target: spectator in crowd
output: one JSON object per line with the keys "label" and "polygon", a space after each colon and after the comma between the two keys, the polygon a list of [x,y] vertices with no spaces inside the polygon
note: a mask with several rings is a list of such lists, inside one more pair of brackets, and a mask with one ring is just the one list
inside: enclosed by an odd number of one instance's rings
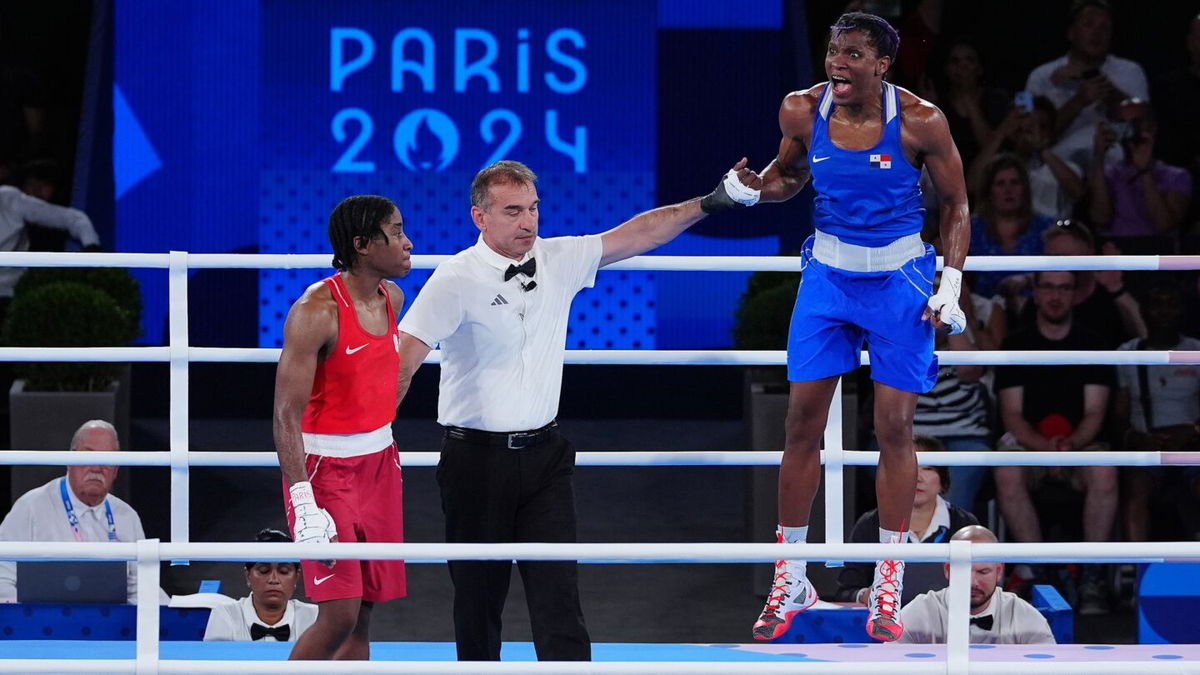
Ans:
{"label": "spectator in crowd", "polygon": [[[1155,100],[1170,101],[1170,105],[1161,105],[1157,111],[1158,129],[1156,152],[1161,159],[1170,164],[1186,168],[1192,177],[1192,186],[1200,184],[1200,126],[1196,122],[1200,117],[1200,15],[1196,15],[1189,23],[1186,37],[1187,63],[1178,69],[1165,74],[1154,82],[1153,93]],[[1189,233],[1196,234],[1193,227],[1200,219],[1200,200],[1192,199],[1184,223]]]}
{"label": "spectator in crowd", "polygon": [[[986,367],[975,365],[940,365],[938,369],[937,381],[929,392],[919,395],[913,422],[915,435],[937,439],[948,451],[991,451],[993,442],[990,424],[990,398],[982,379]],[[969,328],[962,333],[953,335],[937,334],[937,350],[973,351],[998,348],[998,344],[990,344],[990,337],[976,313],[981,309],[989,313],[988,319],[1003,315],[1002,311],[991,311],[997,306],[989,301],[973,302],[980,296],[972,295],[972,311],[967,313]],[[988,475],[988,468],[983,466],[956,466],[948,468],[950,480],[943,486],[949,502],[969,510],[973,508],[976,494],[982,481]]]}
{"label": "spectator in crowd", "polygon": [[[938,44],[944,21],[945,0],[919,0],[897,27],[899,32],[904,38],[898,47],[895,69],[897,73],[897,83],[906,87],[924,90],[920,94],[929,100],[927,94],[931,94],[932,86],[927,83],[928,75],[933,69],[931,62],[934,51]],[[843,11],[871,11],[864,7],[848,8]]]}
{"label": "spectator in crowd", "polygon": [[[998,588],[999,581],[1003,578],[1004,564],[992,562],[973,563],[970,590],[970,616],[969,637],[971,644],[1052,644],[1056,642],[1045,618],[1031,605],[1016,595]],[[924,593],[905,606],[902,615],[906,629],[899,642],[910,643],[946,643],[949,620],[948,593],[944,586],[940,589]],[[981,525],[972,525],[955,532],[951,539],[981,543],[997,543],[994,533]],[[943,567],[946,579],[950,579],[950,566],[947,562]]]}
{"label": "spectator in crowd", "polygon": [[[1179,234],[1191,198],[1192,180],[1186,169],[1170,165],[1155,158],[1157,125],[1150,105],[1143,100],[1129,99],[1121,103],[1117,113],[1118,123],[1099,123],[1095,130],[1090,181],[1092,195],[1090,214],[1093,225],[1117,241],[1124,251],[1136,254],[1175,253]],[[1120,144],[1122,159],[1105,164],[1106,151],[1115,144]]]}
{"label": "spectator in crowd", "polygon": [[[84,212],[77,209],[55,205],[10,185],[0,185],[0,251],[21,251],[30,250],[26,229],[28,224],[65,230],[86,249],[98,247],[99,238],[89,218]],[[23,272],[22,268],[5,267],[0,269],[0,319],[2,319],[12,298],[16,283]]]}
{"label": "spectator in crowd", "polygon": [[1111,6],[1104,0],[1077,0],[1072,4],[1067,37],[1070,46],[1067,54],[1035,68],[1028,77],[1026,88],[1032,95],[1048,97],[1057,107],[1055,132],[1061,138],[1055,150],[1059,156],[1085,168],[1091,166],[1092,138],[1096,123],[1108,117],[1120,101],[1132,97],[1145,99],[1149,96],[1147,81],[1141,66],[1133,61],[1111,55],[1112,23]]}
{"label": "spectator in crowd", "polygon": [[1011,153],[1023,162],[1028,172],[1033,212],[1047,215],[1057,219],[1069,219],[1073,214],[1075,206],[1086,194],[1082,168],[1058,155],[1053,148],[1055,141],[1054,129],[1056,114],[1054,104],[1044,96],[1032,97],[1032,110],[1028,113],[1015,106],[999,125],[994,133],[982,146],[969,168],[968,181],[978,193],[987,183],[980,181],[986,169],[1000,151]]}
{"label": "spectator in crowd", "polygon": [[[1118,387],[1114,409],[1114,429],[1123,440],[1124,449],[1134,451],[1198,451],[1200,446],[1196,423],[1200,420],[1200,369],[1193,365],[1118,365]],[[1148,541],[1150,537],[1150,509],[1154,494],[1173,504],[1185,529],[1184,538],[1194,539],[1200,536],[1200,503],[1197,499],[1200,467],[1122,467],[1124,504],[1123,517],[1127,538],[1132,541]],[[1179,330],[1183,300],[1180,288],[1174,282],[1166,281],[1149,288],[1144,306],[1148,335],[1143,339],[1134,339],[1121,345],[1120,350],[1175,350],[1200,351],[1200,340],[1181,334]]]}
{"label": "spectator in crowd", "polygon": [[[251,594],[238,600],[213,607],[204,635],[204,641],[265,641],[294,642],[317,620],[317,605],[292,599],[299,579],[299,562],[246,562],[245,567],[245,578]],[[263,529],[257,535],[256,542],[293,542],[292,538],[284,532],[273,529]]]}
{"label": "spectator in crowd", "polygon": [[[65,477],[57,478],[20,496],[0,525],[0,541],[46,541],[133,542],[146,538],[139,516],[129,504],[110,493],[120,467],[103,465],[73,465],[68,468]],[[73,435],[70,450],[112,452],[120,449],[116,431],[110,423],[100,420],[92,420],[83,424]],[[14,562],[0,562],[0,599],[12,601],[16,598],[16,567]],[[127,590],[129,604],[136,601],[136,565],[129,562]]]}
{"label": "spectator in crowd", "polygon": [[[68,195],[67,177],[61,166],[53,160],[42,159],[29,162],[20,168],[15,185],[27,195],[40,199],[49,204],[63,206]],[[71,232],[52,226],[45,226],[35,222],[26,222],[25,234],[29,251],[65,251],[71,236]]]}
{"label": "spectator in crowd", "polygon": [[[1028,171],[1024,163],[1014,155],[1004,154],[995,157],[983,171],[980,193],[971,222],[972,229],[969,256],[999,255],[1041,255],[1044,248],[1043,233],[1054,225],[1052,218],[1033,212]],[[981,272],[975,278],[973,290],[986,298],[998,294],[1007,297],[1025,285],[1024,275],[1016,275],[1010,272]],[[1016,276],[1016,281],[1005,281]]]}
{"label": "spectator in crowd", "polygon": [[[944,496],[951,486],[951,477],[945,466],[919,466],[917,474],[916,492],[907,537],[909,543],[945,543],[953,533],[965,526],[979,523],[973,514],[947,501]],[[836,601],[866,605],[874,573],[874,566],[870,563],[846,563],[839,574]],[[904,570],[902,605],[923,592],[945,587],[945,580],[939,565],[932,563],[909,563]],[[879,514],[876,508],[861,515],[851,531],[850,543],[878,543]],[[913,438],[917,451],[944,451],[945,447],[935,438],[919,435]]]}
{"label": "spectator in crowd", "polygon": [[[1146,330],[1138,300],[1126,287],[1121,270],[1104,270],[1099,272],[1081,271],[1075,272],[1075,285],[1073,319],[1075,323],[1102,339],[1102,349],[1115,349],[1122,343],[1134,337],[1145,337]],[[1092,233],[1084,224],[1073,221],[1061,221],[1044,234],[1046,255],[1089,256],[1097,254]],[[1024,328],[1031,327],[1035,323],[1036,312],[1033,306],[1026,302],[1018,326]],[[1122,251],[1110,241],[1104,245],[1102,253],[1106,255],[1119,255]]]}
{"label": "spectator in crowd", "polygon": [[[1006,432],[997,446],[1002,450],[1058,451],[1104,449],[1098,438],[1103,427],[1113,383],[1112,367],[1098,365],[1056,366],[1051,376],[1040,366],[1013,366],[998,367],[996,378],[1000,415]],[[1004,466],[993,469],[999,503],[1009,531],[1019,542],[1042,542],[1042,525],[1033,500],[1033,490],[1049,482],[1057,490],[1068,486],[1085,491],[1082,528],[1084,541],[1107,541],[1111,536],[1117,505],[1117,471],[1113,466],[1057,467]],[[1099,337],[1074,321],[1072,300],[1076,292],[1077,276],[1069,271],[1035,272],[1033,301],[1036,308],[1035,325],[1008,336],[1003,345],[1006,350],[1096,350],[1106,348]],[[1086,575],[1079,589],[1081,609],[1084,613],[1103,611],[1104,591],[1096,565],[1086,567]],[[1034,575],[1021,565],[1018,577],[1026,580]]]}
{"label": "spectator in crowd", "polygon": [[991,139],[997,126],[1004,118],[1010,104],[1010,95],[1002,90],[985,85],[984,70],[980,53],[974,43],[969,38],[958,38],[950,43],[944,54],[941,77],[936,84],[924,78],[920,94],[940,107],[945,115],[964,167],[969,167],[981,148]]}

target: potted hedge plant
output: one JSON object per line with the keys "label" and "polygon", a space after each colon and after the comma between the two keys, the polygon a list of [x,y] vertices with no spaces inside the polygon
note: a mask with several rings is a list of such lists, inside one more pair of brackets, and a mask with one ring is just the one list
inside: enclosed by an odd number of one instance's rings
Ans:
{"label": "potted hedge plant", "polygon": [[[141,304],[139,284],[126,269],[117,268],[37,268],[26,271],[16,286],[13,300],[0,332],[0,342],[9,347],[93,347],[126,346],[140,334]],[[107,362],[14,362],[11,366],[15,380],[10,390],[10,448],[29,450],[67,450],[74,431],[88,419],[105,419],[115,425],[124,448],[129,443],[129,364]],[[62,472],[61,467],[14,467],[12,482],[13,499]]]}

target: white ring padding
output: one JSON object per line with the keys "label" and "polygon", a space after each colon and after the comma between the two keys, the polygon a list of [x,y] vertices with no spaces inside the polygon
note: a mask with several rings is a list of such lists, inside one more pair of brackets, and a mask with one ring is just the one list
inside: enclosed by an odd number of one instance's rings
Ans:
{"label": "white ring padding", "polygon": [[[1102,451],[945,451],[916,453],[918,465],[933,466],[1200,466],[1200,452]],[[632,467],[663,466],[779,466],[783,451],[727,451],[583,451],[576,454],[576,466]],[[98,464],[120,466],[171,466],[171,453],[167,451],[90,452],[85,455],[70,451],[0,450],[0,465],[34,465],[61,466]],[[230,451],[190,451],[187,456],[189,467],[278,467],[276,452]],[[400,451],[402,467],[432,467],[437,465],[440,453],[432,451]],[[880,452],[875,451],[844,451],[842,464],[853,466],[877,466]],[[826,451],[821,450],[821,464],[827,464]]]}
{"label": "white ring padding", "polygon": [[[1186,255],[1096,255],[1090,256],[968,256],[963,271],[1015,271],[1088,270],[1200,270],[1200,256]],[[650,255],[635,257],[609,265],[603,269],[631,270],[740,272],[755,271],[801,272],[801,262],[799,256],[679,256]],[[168,268],[167,253],[27,252],[0,252],[0,267],[94,267]],[[275,269],[330,268],[331,255],[326,254],[194,254],[188,253],[188,269]],[[431,269],[449,259],[450,255],[412,255],[412,269]],[[943,259],[938,257],[938,267],[942,267]]]}
{"label": "white ring padding", "polygon": [[[675,543],[295,543],[281,546],[267,542],[161,542],[156,545],[159,560],[187,560],[211,562],[256,560],[266,562],[284,562],[299,559],[336,560],[402,560],[412,563],[439,563],[451,560],[503,560],[578,561],[582,563],[740,563],[773,562],[779,559],[862,561],[901,559],[911,562],[948,562],[950,554],[949,544],[798,543],[794,544],[727,542]],[[1069,542],[1065,543],[1022,543],[972,544],[969,555],[973,561],[1092,563],[1125,562],[1200,562],[1200,542]],[[123,542],[0,542],[0,560],[137,560],[138,544]]]}
{"label": "white ring padding", "polygon": [[[359,661],[161,660],[156,663],[158,674],[205,675],[228,675],[232,671],[245,675],[300,675],[400,673],[459,674],[500,673],[579,673],[625,675],[660,675],[667,673],[727,674],[739,671],[770,674],[803,672],[877,674],[886,665],[884,672],[922,674],[941,672],[942,662],[932,661],[902,663],[803,661],[644,662],[567,662],[507,661],[485,662],[427,661]],[[2,659],[0,663],[0,673],[135,673],[133,660],[117,659],[44,659]],[[1148,662],[1129,662],[1124,671],[1097,669],[1095,663],[1090,671],[1053,669],[1053,672],[1121,673],[1140,672],[1180,672],[1178,664],[1173,671],[1154,667],[1173,664]],[[1051,663],[1036,664],[1040,666],[1086,666],[1086,663]],[[1023,675],[1028,673],[1030,664],[1016,664],[1024,667]]]}
{"label": "white ring padding", "polygon": [[[1167,365],[1200,364],[1200,351],[1164,350],[1094,350],[1041,350],[1019,351],[992,350],[988,351],[936,351],[940,365]],[[720,365],[725,366],[786,365],[786,352],[766,350],[567,350],[564,363],[590,365]],[[171,347],[0,347],[0,362],[166,362],[171,360]],[[190,347],[186,350],[191,363],[276,363],[282,352],[277,348],[235,348]],[[432,350],[424,363],[441,363],[441,350]],[[860,359],[862,365],[870,365],[868,352],[863,352]]]}
{"label": "white ring padding", "polygon": [[[243,675],[299,675],[399,673],[475,674],[482,673],[585,673],[623,675],[661,675],[671,673],[728,675],[731,671],[767,674],[805,672],[875,675],[879,673],[920,674],[947,672],[945,661],[932,660],[899,662],[893,660],[848,662],[813,661],[625,662],[614,661],[572,662],[503,661],[495,662],[413,661],[356,661],[160,660],[157,664],[157,673],[189,675],[228,675],[232,669]],[[1085,675],[1127,675],[1131,673],[1194,673],[1192,661],[1167,661],[1025,662],[971,661],[971,673],[1028,675],[1031,671]],[[0,659],[0,673],[135,673],[134,661],[125,659]]]}

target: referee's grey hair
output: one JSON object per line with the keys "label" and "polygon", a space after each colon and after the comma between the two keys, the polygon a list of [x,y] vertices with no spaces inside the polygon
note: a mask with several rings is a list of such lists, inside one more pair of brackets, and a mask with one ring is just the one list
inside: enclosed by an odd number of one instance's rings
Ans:
{"label": "referee's grey hair", "polygon": [[472,205],[486,211],[488,207],[488,190],[493,185],[502,184],[535,186],[537,179],[536,174],[527,166],[521,162],[510,160],[502,160],[494,163],[478,172],[472,182],[470,195]]}

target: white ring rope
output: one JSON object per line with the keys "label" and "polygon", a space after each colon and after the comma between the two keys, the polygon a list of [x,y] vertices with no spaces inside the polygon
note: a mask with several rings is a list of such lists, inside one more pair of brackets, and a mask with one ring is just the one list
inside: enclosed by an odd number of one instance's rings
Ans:
{"label": "white ring rope", "polygon": [[[930,466],[1200,466],[1200,452],[1112,451],[924,451],[916,453],[918,464]],[[576,454],[576,466],[632,467],[675,466],[779,466],[783,451],[728,451],[581,451]],[[0,465],[63,465],[172,466],[172,457],[169,451],[90,452],[85,455],[70,451],[0,450]],[[188,465],[194,467],[278,467],[278,457],[274,451],[188,451]],[[432,467],[437,465],[440,453],[433,451],[401,451],[400,458],[403,467]],[[879,457],[878,451],[847,451],[841,452],[846,466],[877,466]],[[827,451],[821,451],[821,463],[828,465]]]}
{"label": "white ring rope", "polygon": [[[939,364],[946,365],[1165,365],[1200,364],[1200,351],[1168,350],[1072,350],[1045,350],[1013,351],[993,350],[989,351],[938,351]],[[675,365],[786,366],[786,351],[764,350],[614,350],[567,350],[565,363],[576,365]],[[90,361],[113,362],[169,362],[172,357],[171,347],[0,347],[0,361],[19,362],[67,362]],[[276,363],[282,350],[276,348],[235,348],[189,347],[185,349],[187,360],[194,363]],[[424,363],[441,363],[440,350],[433,350]],[[868,353],[862,352],[861,365],[870,365]]]}
{"label": "white ring rope", "polygon": [[[157,593],[161,560],[403,559],[410,562],[439,562],[451,559],[579,560],[583,562],[756,562],[786,558],[830,561],[894,559],[951,563],[950,605],[960,608],[969,589],[970,560],[1009,561],[1116,562],[1200,561],[1200,543],[940,544],[842,544],[841,497],[837,490],[826,491],[827,543],[796,545],[731,543],[656,544],[291,544],[281,557],[279,544],[188,542],[189,467],[197,466],[276,466],[277,458],[268,452],[189,452],[188,369],[191,362],[277,362],[280,349],[190,347],[187,329],[187,272],[191,269],[329,268],[329,255],[191,254],[176,251],[168,254],[0,252],[0,267],[132,267],[168,269],[170,308],[170,347],[0,348],[0,361],[170,362],[171,452],[88,453],[88,462],[171,467],[171,543],[145,539],[136,543],[0,542],[0,559],[51,560],[136,560],[138,564],[137,660],[87,660],[90,672],[229,672],[230,662],[159,661]],[[583,663],[304,663],[240,662],[235,666],[245,673],[414,672],[607,672],[688,673],[727,672],[734,667],[752,668],[757,672],[878,672],[880,663],[789,662],[785,663]],[[1027,453],[1021,452],[919,453],[921,463],[947,465],[1100,465],[1151,466],[1200,464],[1200,453],[1108,452]],[[938,352],[944,365],[1200,364],[1200,352],[1173,351]],[[967,258],[966,271],[1101,270],[1200,270],[1200,256],[996,256]],[[567,364],[784,365],[787,359],[783,351],[629,350],[568,350]],[[596,466],[741,465],[778,465],[781,452],[582,452],[576,463]],[[798,257],[639,256],[607,267],[616,270],[728,271],[801,271]],[[968,662],[966,630],[953,630],[944,662],[887,664],[893,672],[1027,672],[1029,663]],[[826,431],[825,477],[840,475],[843,465],[875,465],[879,453],[844,450],[840,428]],[[1060,663],[1039,663],[1037,668],[1059,672],[1178,672],[1180,663]],[[79,672],[83,660],[0,660],[0,672]],[[80,464],[74,452],[0,451],[0,464]],[[404,453],[406,466],[433,466],[437,453]],[[450,256],[413,255],[415,269],[431,269]],[[829,420],[841,420],[840,397],[834,397]],[[441,354],[435,351],[426,362],[438,362]]]}
{"label": "white ring rope", "polygon": [[[410,563],[443,563],[449,560],[497,560],[578,561],[582,563],[622,564],[659,563],[740,563],[773,562],[780,559],[820,561],[831,560],[871,562],[886,559],[901,559],[911,562],[947,562],[950,558],[950,544],[801,543],[797,544],[723,542],[683,543],[377,543],[290,544],[235,542],[164,542],[147,540],[137,543],[116,542],[0,542],[0,560],[73,560],[136,561],[140,544],[153,545],[159,561],[174,560],[217,562],[320,560],[403,560]],[[972,544],[966,554],[970,561],[1094,563],[1129,562],[1200,562],[1200,542],[1067,542],[1063,543],[1018,543]]]}
{"label": "white ring rope", "polygon": [[[1200,256],[1186,255],[1042,256],[968,256],[965,271],[1119,270],[1128,271],[1181,270],[1200,269]],[[632,258],[606,266],[607,270],[740,272],[757,271],[801,272],[801,260],[795,256],[683,256],[647,255]],[[148,253],[25,252],[0,252],[0,267],[98,267],[169,268],[169,254]],[[331,256],[327,254],[194,254],[187,254],[189,269],[280,269],[329,268]],[[449,259],[450,255],[412,255],[412,269],[431,269]]]}

